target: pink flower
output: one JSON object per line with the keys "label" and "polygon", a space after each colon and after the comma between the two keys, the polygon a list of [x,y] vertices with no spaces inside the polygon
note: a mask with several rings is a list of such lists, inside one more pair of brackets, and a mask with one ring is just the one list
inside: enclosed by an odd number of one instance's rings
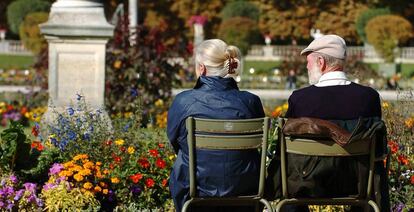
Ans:
{"label": "pink flower", "polygon": [[207,21],[207,17],[198,15],[194,15],[189,19],[188,23],[190,26],[194,24],[199,24],[204,25]]}

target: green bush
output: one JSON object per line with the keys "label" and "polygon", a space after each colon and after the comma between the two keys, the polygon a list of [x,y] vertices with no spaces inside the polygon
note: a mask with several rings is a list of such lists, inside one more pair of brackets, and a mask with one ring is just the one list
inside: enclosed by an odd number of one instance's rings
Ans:
{"label": "green bush", "polygon": [[8,6],[7,11],[7,18],[10,29],[13,33],[18,34],[19,34],[19,28],[24,19],[27,14],[35,12],[48,12],[50,7],[51,6],[49,2],[41,0],[18,0],[13,2]]}
{"label": "green bush", "polygon": [[218,37],[224,40],[228,43],[235,46],[239,47],[243,55],[246,54],[251,44],[260,42],[261,38],[257,23],[250,18],[240,17],[233,17],[223,21],[219,27],[218,33]]}
{"label": "green bush", "polygon": [[413,28],[410,22],[404,18],[400,16],[394,15],[384,15],[382,16],[378,16],[370,20],[367,24],[365,28],[365,32],[367,32],[367,38],[369,43],[373,45],[376,50],[383,58],[387,62],[393,62],[395,53],[394,50],[399,44],[403,44],[405,42],[413,36]]}
{"label": "green bush", "polygon": [[256,21],[257,22],[259,18],[260,12],[258,8],[255,4],[249,2],[243,1],[233,1],[235,2],[228,3],[223,9],[221,13],[222,20],[226,20],[235,17],[244,17],[249,18]]}
{"label": "green bush", "polygon": [[34,12],[36,13],[31,13],[27,15],[24,19],[24,20],[20,25],[19,35],[25,47],[26,48],[31,51],[36,55],[44,48],[46,48],[47,43],[46,42],[44,38],[41,34],[40,31],[39,24],[46,22],[48,19],[48,13],[42,12]]}
{"label": "green bush", "polygon": [[389,9],[387,8],[375,8],[373,9],[369,9],[361,13],[357,18],[355,26],[356,28],[357,34],[359,35],[360,39],[364,41],[365,43],[367,40],[367,38],[365,28],[368,22],[373,18],[383,15],[387,15],[391,13]]}

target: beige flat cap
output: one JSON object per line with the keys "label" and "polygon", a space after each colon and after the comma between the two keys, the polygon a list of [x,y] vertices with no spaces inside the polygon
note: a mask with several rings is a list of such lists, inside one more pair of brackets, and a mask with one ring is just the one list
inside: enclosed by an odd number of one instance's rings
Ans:
{"label": "beige flat cap", "polygon": [[337,35],[324,35],[321,37],[312,41],[309,45],[309,46],[302,50],[300,54],[302,55],[306,55],[311,53],[312,52],[316,52],[321,53],[340,59],[345,59],[346,57],[346,44],[344,39]]}

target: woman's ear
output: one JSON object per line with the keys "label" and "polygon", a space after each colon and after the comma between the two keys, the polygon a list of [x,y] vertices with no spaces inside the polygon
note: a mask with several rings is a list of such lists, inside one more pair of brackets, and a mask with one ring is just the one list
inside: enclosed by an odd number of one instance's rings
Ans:
{"label": "woman's ear", "polygon": [[206,72],[207,72],[205,65],[201,63],[199,63],[198,66],[198,70],[197,72],[198,76],[206,76]]}

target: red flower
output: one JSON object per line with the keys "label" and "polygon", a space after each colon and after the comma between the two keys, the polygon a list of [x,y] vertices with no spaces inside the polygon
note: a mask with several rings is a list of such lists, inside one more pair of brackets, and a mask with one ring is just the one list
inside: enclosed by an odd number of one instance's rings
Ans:
{"label": "red flower", "polygon": [[390,140],[389,142],[388,140],[388,145],[390,149],[392,154],[394,154],[398,151],[398,147],[399,148],[397,143],[394,141]]}
{"label": "red flower", "polygon": [[126,151],[126,147],[122,146],[120,148],[121,152],[125,152]]}
{"label": "red flower", "polygon": [[32,133],[36,138],[39,134],[39,128],[35,126],[34,125],[32,129]]}
{"label": "red flower", "polygon": [[132,183],[137,183],[142,179],[143,175],[138,173],[137,174],[130,176],[130,179],[134,182]]}
{"label": "red flower", "polygon": [[402,155],[399,155],[397,159],[398,159],[398,162],[404,165],[408,165],[409,163],[409,162],[406,156]]}
{"label": "red flower", "polygon": [[114,169],[115,165],[111,163],[110,166],[109,164],[110,169]]}
{"label": "red flower", "polygon": [[28,110],[26,109],[28,108],[23,106],[20,111],[20,113],[24,115]]}
{"label": "red flower", "polygon": [[108,146],[112,145],[112,140],[107,140],[105,144]]}
{"label": "red flower", "polygon": [[[168,180],[167,179],[163,179],[162,182],[162,186],[165,186],[163,187],[167,186]],[[413,182],[413,184],[414,184],[414,183]]]}
{"label": "red flower", "polygon": [[7,105],[7,111],[10,111],[14,109],[12,105]]}
{"label": "red flower", "polygon": [[159,158],[156,160],[156,166],[162,169],[166,167],[166,162],[163,160]]}
{"label": "red flower", "polygon": [[141,158],[143,159],[139,159],[137,162],[141,165],[141,167],[145,168],[149,168],[150,167],[150,163],[149,162],[146,158]]}
{"label": "red flower", "polygon": [[413,184],[414,186],[414,175],[412,175],[411,178],[411,184]]}
{"label": "red flower", "polygon": [[116,163],[120,163],[122,159],[120,158],[122,157],[116,156],[115,155],[114,160]]}
{"label": "red flower", "polygon": [[145,183],[148,188],[150,188],[154,186],[155,182],[152,178],[148,178],[148,180],[147,178]]}
{"label": "red flower", "polygon": [[45,148],[44,147],[41,143],[40,141],[33,141],[31,145],[32,150],[33,149],[38,149],[36,150],[41,151]]}
{"label": "red flower", "polygon": [[164,144],[162,143],[158,143],[158,147],[160,148],[164,148]]}
{"label": "red flower", "polygon": [[154,157],[157,157],[159,153],[158,152],[156,149],[150,149],[149,152],[150,155]]}

